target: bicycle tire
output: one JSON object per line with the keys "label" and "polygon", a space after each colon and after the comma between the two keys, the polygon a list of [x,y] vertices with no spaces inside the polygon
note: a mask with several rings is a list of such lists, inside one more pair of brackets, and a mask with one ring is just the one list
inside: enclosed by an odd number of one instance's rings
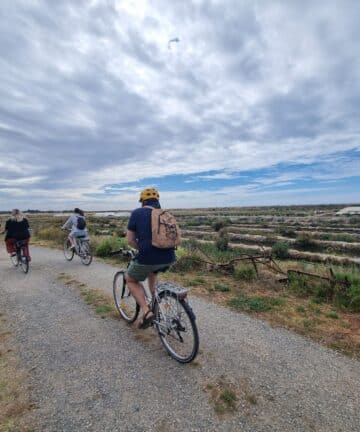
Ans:
{"label": "bicycle tire", "polygon": [[126,284],[125,275],[125,270],[121,270],[116,273],[113,280],[113,295],[116,308],[121,317],[129,324],[133,323],[137,318],[140,310],[139,306],[134,298],[130,293]]}
{"label": "bicycle tire", "polygon": [[90,250],[90,246],[88,241],[85,241],[80,243],[80,248],[79,246],[80,252],[80,257],[82,264],[87,266],[91,264],[92,260],[92,255]]}
{"label": "bicycle tire", "polygon": [[74,250],[72,249],[70,249],[71,243],[69,239],[66,239],[64,243],[64,254],[65,258],[67,261],[71,261],[73,259],[74,255]]}
{"label": "bicycle tire", "polygon": [[[161,308],[156,300],[154,307],[155,319],[153,323],[158,332],[161,342],[168,353],[172,358],[181,363],[188,363],[194,360],[198,353],[199,349],[199,336],[195,316],[190,306],[186,300],[177,298],[179,297],[173,292],[162,292],[158,295],[161,302],[162,302],[168,298],[175,302],[177,306],[181,307],[191,326],[185,326],[183,321],[179,320],[179,313],[170,315],[170,314],[166,317],[162,317]],[[192,334],[192,341],[185,354],[179,353],[177,349],[172,346],[170,341],[172,337],[180,345],[185,342],[181,340],[186,332],[190,332],[190,329]],[[171,319],[171,324],[172,328],[171,330],[168,323],[163,323],[169,319]],[[175,333],[175,337],[170,334]]]}
{"label": "bicycle tire", "polygon": [[23,252],[20,257],[20,266],[23,271],[25,274],[28,273],[29,269],[29,261],[27,256],[23,255]]}

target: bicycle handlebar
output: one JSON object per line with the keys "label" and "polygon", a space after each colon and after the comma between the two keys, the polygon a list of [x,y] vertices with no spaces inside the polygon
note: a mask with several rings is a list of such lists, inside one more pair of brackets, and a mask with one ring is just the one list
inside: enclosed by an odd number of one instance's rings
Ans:
{"label": "bicycle handlebar", "polygon": [[121,248],[120,249],[110,252],[110,256],[119,255],[120,255],[131,258],[132,259],[135,257],[136,253],[133,249],[129,249]]}

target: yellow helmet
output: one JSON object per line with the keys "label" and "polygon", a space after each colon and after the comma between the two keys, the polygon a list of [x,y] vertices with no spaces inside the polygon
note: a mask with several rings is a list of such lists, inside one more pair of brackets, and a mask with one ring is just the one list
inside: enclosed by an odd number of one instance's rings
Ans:
{"label": "yellow helmet", "polygon": [[151,199],[155,199],[159,200],[160,196],[158,191],[154,188],[148,188],[146,189],[145,189],[141,192],[139,202],[142,202]]}

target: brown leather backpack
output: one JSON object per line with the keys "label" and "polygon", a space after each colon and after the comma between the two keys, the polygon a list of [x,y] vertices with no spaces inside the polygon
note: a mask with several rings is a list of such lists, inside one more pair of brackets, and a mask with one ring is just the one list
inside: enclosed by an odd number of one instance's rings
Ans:
{"label": "brown leather backpack", "polygon": [[152,237],[152,245],[158,248],[165,249],[173,248],[181,244],[181,234],[175,218],[171,213],[165,210],[161,209],[152,209],[151,219]]}

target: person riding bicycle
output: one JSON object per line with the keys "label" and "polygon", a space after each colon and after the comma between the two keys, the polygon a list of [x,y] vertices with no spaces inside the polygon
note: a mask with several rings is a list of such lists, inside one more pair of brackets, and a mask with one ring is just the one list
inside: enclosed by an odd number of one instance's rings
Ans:
{"label": "person riding bicycle", "polygon": [[27,219],[22,212],[18,209],[13,209],[11,213],[11,218],[7,220],[4,228],[5,232],[5,240],[7,252],[12,255],[16,255],[16,242],[24,240],[24,253],[30,262],[31,258],[29,252],[28,242],[30,237],[30,228],[29,223]]}
{"label": "person riding bicycle", "polygon": [[126,277],[128,288],[142,310],[143,313],[139,328],[146,328],[150,325],[154,317],[154,315],[146,301],[144,289],[141,282],[148,278],[148,285],[152,294],[154,290],[158,272],[166,270],[176,260],[174,247],[168,248],[159,248],[152,245],[152,210],[161,208],[159,201],[160,196],[157,190],[152,187],[141,192],[139,201],[143,206],[132,211],[127,228],[127,239],[130,246],[138,250],[136,257],[131,263],[127,270]]}
{"label": "person riding bicycle", "polygon": [[67,229],[71,227],[70,233],[69,233],[68,237],[71,243],[71,249],[74,249],[76,246],[76,237],[87,237],[88,233],[86,226],[86,222],[84,213],[80,208],[75,208],[72,215],[67,220],[62,227],[62,229]]}

